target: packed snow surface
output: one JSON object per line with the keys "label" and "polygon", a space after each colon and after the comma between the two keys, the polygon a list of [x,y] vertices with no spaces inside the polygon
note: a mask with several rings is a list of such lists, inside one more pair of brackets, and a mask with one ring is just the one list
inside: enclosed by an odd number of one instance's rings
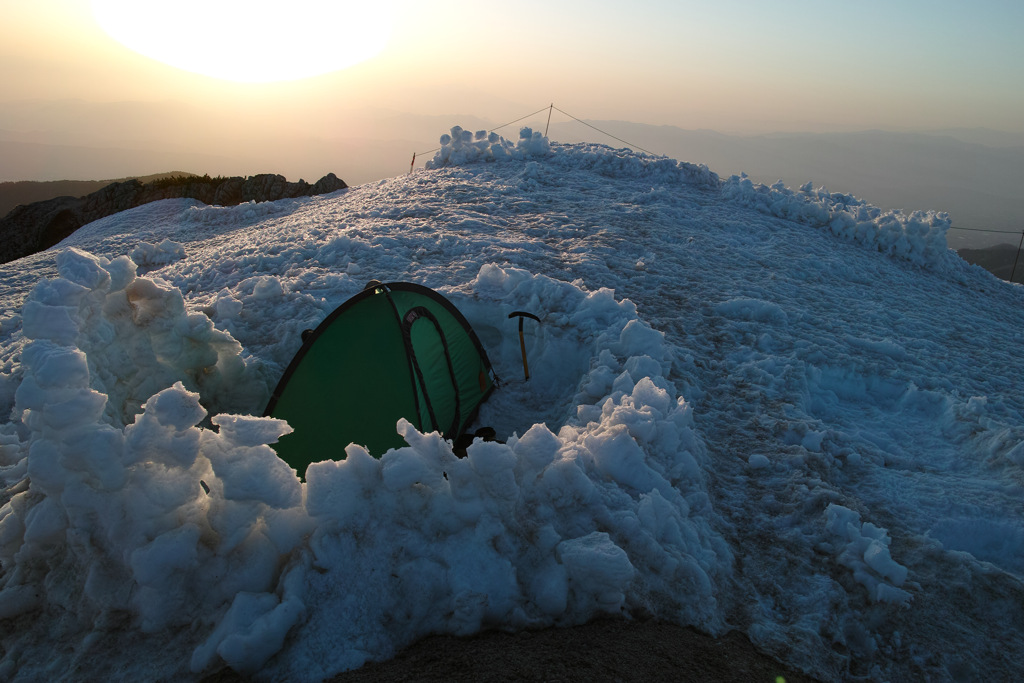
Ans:
{"label": "packed snow surface", "polygon": [[[260,680],[314,681],[391,655],[425,634],[577,624],[606,613],[663,618],[715,634],[738,628],[766,651],[821,678],[1012,680],[1024,675],[1024,469],[1024,297],[1021,290],[963,262],[945,247],[946,215],[889,213],[824,189],[756,185],[743,176],[723,180],[706,168],[595,145],[558,145],[527,129],[515,140],[454,128],[425,171],[323,196],[224,208],[183,200],[162,201],[94,222],[46,252],[0,266],[0,476],[0,679],[21,680],[197,679],[226,665]],[[474,325],[503,383],[479,414],[500,441],[477,441],[460,460],[443,439],[398,422],[407,447],[375,454],[345,440],[300,474],[276,457],[272,444],[291,427],[261,414],[272,389],[301,343],[301,335],[371,280],[416,282],[441,290]],[[524,381],[515,309],[539,315],[523,327],[532,378]]]}

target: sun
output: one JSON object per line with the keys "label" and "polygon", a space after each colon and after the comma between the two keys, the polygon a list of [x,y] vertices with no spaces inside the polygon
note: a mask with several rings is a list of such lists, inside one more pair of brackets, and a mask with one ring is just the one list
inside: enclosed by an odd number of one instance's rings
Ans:
{"label": "sun", "polygon": [[135,52],[183,70],[229,81],[259,83],[302,79],[343,69],[375,56],[385,47],[390,33],[391,20],[388,3],[381,0],[301,0],[295,4],[257,0],[91,0],[93,15],[98,23],[109,36]]}

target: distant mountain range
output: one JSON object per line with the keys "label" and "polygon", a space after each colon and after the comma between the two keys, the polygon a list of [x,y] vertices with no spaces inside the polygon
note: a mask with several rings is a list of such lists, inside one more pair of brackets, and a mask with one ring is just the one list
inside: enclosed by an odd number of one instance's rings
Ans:
{"label": "distant mountain range", "polygon": [[[81,197],[101,189],[113,183],[118,183],[133,179],[128,177],[104,180],[23,181],[0,182],[0,217],[5,216],[18,205],[25,205],[64,196]],[[179,171],[173,171],[134,178],[145,183],[166,178],[196,176],[197,174]]]}
{"label": "distant mountain range", "polygon": [[[261,202],[327,193],[346,188],[347,184],[332,172],[311,185],[302,180],[291,184],[284,176],[274,174],[212,178],[208,176],[161,174],[148,182],[132,179],[107,184],[99,189],[80,197],[60,196],[17,206],[0,219],[0,263],[6,263],[53,246],[87,223],[151,202],[171,198],[192,198],[209,205],[230,206],[249,201]],[[52,189],[68,189],[74,186],[58,182]],[[28,184],[19,184],[24,194],[33,194]],[[49,187],[51,183],[36,183],[40,186]],[[35,195],[42,191],[42,187],[37,187]]]}
{"label": "distant mountain range", "polygon": [[[468,130],[488,130],[500,125],[499,134],[515,140],[522,125],[543,131],[548,127],[547,110],[518,121],[513,114],[496,119],[477,114],[423,114],[339,104],[304,118],[281,120],[252,105],[245,111],[172,102],[5,102],[0,108],[0,179],[29,180],[136,177],[164,168],[198,168],[217,175],[258,174],[271,169],[289,178],[318,177],[335,168],[353,186],[408,172],[414,151],[418,168],[433,153],[440,135],[456,124]],[[1017,184],[1024,173],[1024,134],[965,128],[912,132],[882,131],[745,135],[624,121],[585,119],[586,125],[556,111],[550,123],[549,138],[561,142],[599,142],[618,147],[629,145],[691,163],[704,163],[722,177],[745,172],[756,181],[800,186],[807,182],[858,197],[885,209],[948,211],[956,228],[947,238],[953,248],[978,248],[1016,242],[1024,225]]]}
{"label": "distant mountain range", "polygon": [[957,252],[967,262],[984,268],[1001,279],[1024,284],[1024,259],[1017,246],[1006,244],[980,249],[962,249]]}
{"label": "distant mountain range", "polygon": [[[593,125],[650,151],[696,163],[704,163],[724,177],[745,172],[754,180],[768,184],[781,180],[793,188],[812,181],[813,186],[854,195],[884,209],[947,211],[958,228],[982,229],[1017,232],[1024,230],[1024,215],[1021,211],[1019,183],[1024,171],[1024,144],[1017,144],[1019,137],[985,130],[951,130],[927,133],[892,132],[875,130],[849,133],[811,133],[741,136],[614,121],[589,121]],[[999,234],[950,230],[949,241],[952,247],[985,246],[1017,239]],[[600,139],[594,131],[576,122],[552,124],[551,136],[569,142]],[[1005,144],[1001,147],[982,145],[980,141]],[[613,140],[602,140],[613,146],[621,146]]]}

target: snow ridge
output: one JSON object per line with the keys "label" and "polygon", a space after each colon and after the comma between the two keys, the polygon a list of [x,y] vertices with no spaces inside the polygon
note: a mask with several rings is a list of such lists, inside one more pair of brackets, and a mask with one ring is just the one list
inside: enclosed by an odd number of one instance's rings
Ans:
{"label": "snow ridge", "polygon": [[662,184],[681,183],[720,187],[723,198],[765,213],[820,228],[839,238],[927,268],[937,269],[951,261],[945,237],[952,221],[945,212],[915,211],[908,216],[899,211],[885,211],[848,194],[834,193],[808,183],[795,191],[780,181],[770,186],[754,182],[744,174],[722,180],[705,166],[678,162],[662,157],[654,158],[600,145],[552,145],[539,133],[527,127],[521,129],[518,141],[514,144],[493,132],[481,131],[471,132],[457,126],[440,138],[441,147],[425,166],[430,169],[478,163],[553,157],[550,162],[567,170],[590,170],[613,177],[643,177]]}
{"label": "snow ridge", "polygon": [[691,185],[712,187],[718,185],[720,179],[704,165],[696,165],[667,158],[639,155],[627,149],[616,149],[600,144],[561,145],[549,142],[542,134],[527,127],[521,128],[518,141],[514,145],[494,132],[480,131],[472,133],[455,125],[449,134],[442,135],[440,139],[441,147],[425,167],[431,169],[485,162],[540,159],[564,171],[592,171],[608,177],[629,177],[650,179],[653,183],[666,184],[684,183]]}
{"label": "snow ridge", "polygon": [[773,216],[790,219],[822,229],[839,238],[927,268],[938,269],[949,263],[953,256],[947,246],[946,233],[951,225],[950,217],[945,212],[915,211],[908,216],[899,211],[884,211],[850,195],[830,192],[824,188],[814,189],[811,183],[804,184],[797,192],[787,187],[781,181],[769,186],[753,182],[745,175],[739,176],[734,175],[723,182],[722,193],[725,198]]}

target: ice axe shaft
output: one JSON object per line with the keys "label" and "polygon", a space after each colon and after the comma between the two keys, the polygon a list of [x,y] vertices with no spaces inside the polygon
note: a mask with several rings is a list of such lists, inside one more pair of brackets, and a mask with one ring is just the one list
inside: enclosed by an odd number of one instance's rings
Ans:
{"label": "ice axe shaft", "polygon": [[540,323],[540,319],[536,315],[522,311],[514,311],[508,315],[509,320],[515,317],[519,317],[518,326],[519,335],[524,371],[524,379],[529,380],[530,376],[529,371],[523,330],[524,324],[524,318],[530,318]]}

